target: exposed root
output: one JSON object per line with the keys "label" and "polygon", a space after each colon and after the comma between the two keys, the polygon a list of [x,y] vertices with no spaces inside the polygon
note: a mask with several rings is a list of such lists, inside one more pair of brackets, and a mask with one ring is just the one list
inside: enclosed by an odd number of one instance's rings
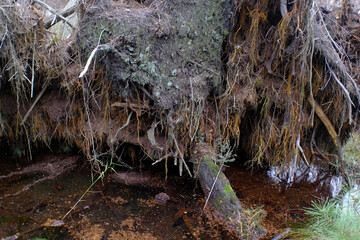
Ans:
{"label": "exposed root", "polygon": [[39,173],[47,175],[26,185],[20,190],[14,193],[10,193],[3,195],[5,196],[0,196],[0,199],[11,197],[18,195],[28,190],[28,189],[41,182],[53,179],[61,175],[74,169],[79,159],[78,157],[67,157],[60,159],[56,157],[52,157],[47,161],[42,162],[31,165],[19,171],[13,172],[7,175],[0,176],[0,180],[4,181],[7,179],[11,179],[13,176],[28,175]]}

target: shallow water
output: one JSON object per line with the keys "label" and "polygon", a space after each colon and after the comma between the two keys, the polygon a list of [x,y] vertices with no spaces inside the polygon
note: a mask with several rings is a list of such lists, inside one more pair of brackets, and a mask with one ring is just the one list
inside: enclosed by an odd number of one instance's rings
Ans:
{"label": "shallow water", "polygon": [[[212,229],[210,224],[202,213],[203,197],[192,179],[181,178],[177,176],[170,176],[166,184],[161,172],[155,170],[132,173],[126,183],[122,182],[116,182],[109,173],[92,188],[66,218],[62,219],[65,215],[83,194],[91,184],[90,167],[86,164],[81,167],[81,160],[75,170],[63,174],[54,179],[43,181],[33,185],[27,190],[16,195],[3,198],[5,194],[14,193],[20,190],[26,185],[40,179],[46,175],[37,173],[0,179],[0,237],[4,238],[15,235],[22,239],[44,238],[49,239],[194,239],[198,238],[205,239],[218,238],[225,234],[216,228]],[[162,203],[155,200],[155,195],[164,192],[171,198],[167,202]],[[6,173],[11,170],[16,171],[16,167],[2,160],[1,170],[6,166]],[[42,161],[45,156],[40,156],[34,161]],[[49,227],[57,220],[61,220],[56,223],[57,227]],[[45,158],[59,157],[48,155]],[[223,239],[230,239],[225,235]]]}
{"label": "shallow water", "polygon": [[268,237],[275,236],[294,224],[296,222],[305,220],[304,208],[310,207],[312,201],[321,201],[330,196],[329,186],[320,183],[327,177],[325,177],[311,183],[305,181],[296,183],[295,183],[290,186],[286,183],[280,184],[275,182],[267,175],[266,171],[251,171],[246,168],[233,164],[227,168],[225,172],[240,201],[242,202],[245,207],[250,207],[263,206],[263,208],[266,212],[266,215],[263,221],[263,225],[269,232]]}
{"label": "shallow water", "polygon": [[[31,164],[23,161],[17,164],[15,160],[9,162],[5,158],[0,159],[0,237],[16,236],[20,239],[33,239],[37,238],[52,239],[233,239],[229,235],[206,217],[202,211],[204,200],[202,193],[194,180],[173,174],[165,181],[164,171],[151,166],[142,172],[128,172],[124,169],[117,169],[119,175],[109,174],[92,188],[66,218],[62,219],[86,191],[91,184],[90,168],[84,159],[79,159],[75,168],[53,179],[38,182],[26,190],[16,195],[3,197],[7,194],[14,194],[22,190],[25,186],[40,180],[49,174],[45,172],[32,172],[22,175],[16,175],[6,178],[1,178],[13,171],[22,171],[18,167],[33,166],[40,162],[56,159],[63,161],[72,156],[47,154],[37,156]],[[317,189],[315,183],[294,185],[286,190],[281,189],[270,181],[266,173],[249,171],[235,163],[227,168],[225,172],[244,206],[263,206],[266,212],[263,224],[269,232],[269,237],[279,233],[293,222],[304,218],[302,207],[309,207],[311,200],[323,198],[328,194],[324,189]],[[165,193],[171,198],[164,203],[158,202],[155,197],[160,193]]]}

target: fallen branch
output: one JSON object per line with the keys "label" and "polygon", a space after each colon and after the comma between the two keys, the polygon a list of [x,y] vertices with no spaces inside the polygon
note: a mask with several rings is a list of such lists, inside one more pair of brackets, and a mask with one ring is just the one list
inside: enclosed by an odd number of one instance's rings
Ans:
{"label": "fallen branch", "polygon": [[68,21],[65,17],[61,15],[54,9],[47,4],[39,0],[33,0],[33,2],[35,2],[43,6],[49,10],[50,12],[54,14],[62,20],[72,28],[75,29],[75,27],[70,23]]}
{"label": "fallen branch", "polygon": [[10,193],[3,195],[5,196],[0,196],[0,200],[8,197],[12,197],[20,194],[26,191],[35,185],[39,183],[44,181],[53,179],[66,172],[70,171],[76,167],[76,163],[78,159],[77,157],[66,157],[68,158],[61,159],[55,158],[50,161],[47,161],[31,165],[21,170],[16,172],[12,172],[9,174],[0,176],[0,179],[8,179],[14,176],[25,175],[40,173],[48,174],[48,176],[38,179],[33,182],[26,185],[20,190],[14,193]]}
{"label": "fallen branch", "polygon": [[[58,15],[56,15],[55,19],[50,20],[45,23],[45,28],[48,29],[57,23],[61,20],[63,20],[60,16],[64,17],[65,18],[73,14],[76,10],[78,6],[78,1],[76,1],[76,3],[71,7],[63,11]],[[66,22],[67,24],[67,21]]]}

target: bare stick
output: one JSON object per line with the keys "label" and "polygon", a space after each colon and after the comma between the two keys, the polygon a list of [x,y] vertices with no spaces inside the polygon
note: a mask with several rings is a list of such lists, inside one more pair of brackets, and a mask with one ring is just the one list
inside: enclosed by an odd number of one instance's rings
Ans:
{"label": "bare stick", "polygon": [[348,101],[347,100],[349,112],[348,115],[349,119],[349,123],[352,124],[352,109],[351,105],[355,105],[354,104],[352,101],[349,93],[345,87],[337,77],[335,73],[334,73],[330,67],[329,68],[329,69],[332,75],[342,90],[343,90],[344,94],[346,97]]}
{"label": "bare stick", "polygon": [[84,70],[80,73],[79,78],[81,78],[85,75],[88,70],[93,58],[94,58],[94,57],[96,53],[100,48],[101,47],[105,46],[104,45],[100,45],[98,46],[91,52],[90,57],[89,57],[85,66]]}
{"label": "bare stick", "polygon": [[130,112],[129,117],[128,115],[127,121],[122,127],[118,129],[115,135],[111,140],[111,143],[113,143],[117,136],[120,130],[121,130],[127,126],[128,126],[129,122],[130,122],[130,118],[131,118],[133,112]]}
{"label": "bare stick", "polygon": [[53,175],[55,176],[50,175],[50,176],[45,177],[37,180],[32,183],[28,184],[25,186],[20,190],[14,193],[10,193],[0,197],[0,200],[5,199],[3,198],[11,197],[21,194],[21,193],[26,191],[30,189],[29,188],[37,184],[38,183],[42,182],[46,180],[50,180],[53,179],[59,175]]}
{"label": "bare stick", "polygon": [[30,108],[25,115],[20,125],[20,126],[24,125],[25,122],[29,116],[34,107],[40,99],[41,97],[44,93],[48,86],[50,81],[48,80],[45,84],[42,90],[37,97],[34,102],[31,106]]}
{"label": "bare stick", "polygon": [[221,164],[218,172],[216,178],[215,178],[209,193],[206,200],[204,205],[203,209],[204,211],[206,207],[212,192],[215,186],[215,184],[218,178],[222,168],[224,164],[224,162],[221,163]]}
{"label": "bare stick", "polygon": [[173,139],[176,147],[181,159],[183,164],[184,164],[186,169],[188,172],[190,176],[191,178],[192,176],[192,175],[189,168],[188,167],[183,157],[183,154],[182,154],[178,145],[175,137],[173,135]]}
{"label": "bare stick", "polygon": [[152,162],[152,166],[158,163],[159,162],[160,162],[165,159],[174,155],[171,153],[169,153],[167,154],[154,162],[153,164]]}
{"label": "bare stick", "polygon": [[106,30],[104,29],[103,29],[100,35],[98,40],[98,44],[96,48],[92,51],[89,57],[85,66],[84,70],[80,73],[79,78],[81,78],[85,75],[88,70],[89,67],[91,63],[93,58],[94,58],[97,51],[100,50],[104,49],[104,48],[109,46],[105,44],[106,45],[100,45],[101,38],[103,33]]}
{"label": "bare stick", "polygon": [[35,71],[34,67],[35,63],[35,50],[36,48],[35,43],[37,42],[37,38],[36,31],[34,31],[34,39],[35,37],[34,44],[33,52],[32,63],[32,70],[31,85],[31,98],[33,98],[34,83],[35,77]]}
{"label": "bare stick", "polygon": [[296,141],[296,146],[301,153],[303,157],[305,162],[306,162],[307,166],[309,166],[309,163],[300,144],[300,132]]}
{"label": "bare stick", "polygon": [[0,46],[0,50],[2,47],[8,32],[8,26],[6,23],[6,31],[3,36],[2,39],[1,45]]}

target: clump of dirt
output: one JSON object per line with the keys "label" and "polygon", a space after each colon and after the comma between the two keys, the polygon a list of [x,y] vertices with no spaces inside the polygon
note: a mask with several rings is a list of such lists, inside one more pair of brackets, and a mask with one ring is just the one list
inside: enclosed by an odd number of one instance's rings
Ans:
{"label": "clump of dirt", "polygon": [[[150,101],[154,100],[159,107],[165,109],[172,109],[180,104],[184,99],[196,102],[205,100],[211,90],[220,86],[222,69],[221,54],[223,41],[229,31],[229,24],[232,8],[231,1],[161,1],[155,0],[147,8],[129,8],[111,1],[107,1],[101,5],[95,5],[89,8],[81,24],[76,39],[83,61],[87,60],[92,50],[100,44],[102,54],[101,61],[106,66],[106,74],[112,83],[112,92],[124,98],[136,98],[130,90],[134,88],[144,92],[148,97]],[[150,86],[150,92],[144,89],[144,86]]]}
{"label": "clump of dirt", "polygon": [[110,200],[116,204],[120,206],[125,204],[128,203],[128,200],[126,200],[119,196],[115,197],[111,197]]}

